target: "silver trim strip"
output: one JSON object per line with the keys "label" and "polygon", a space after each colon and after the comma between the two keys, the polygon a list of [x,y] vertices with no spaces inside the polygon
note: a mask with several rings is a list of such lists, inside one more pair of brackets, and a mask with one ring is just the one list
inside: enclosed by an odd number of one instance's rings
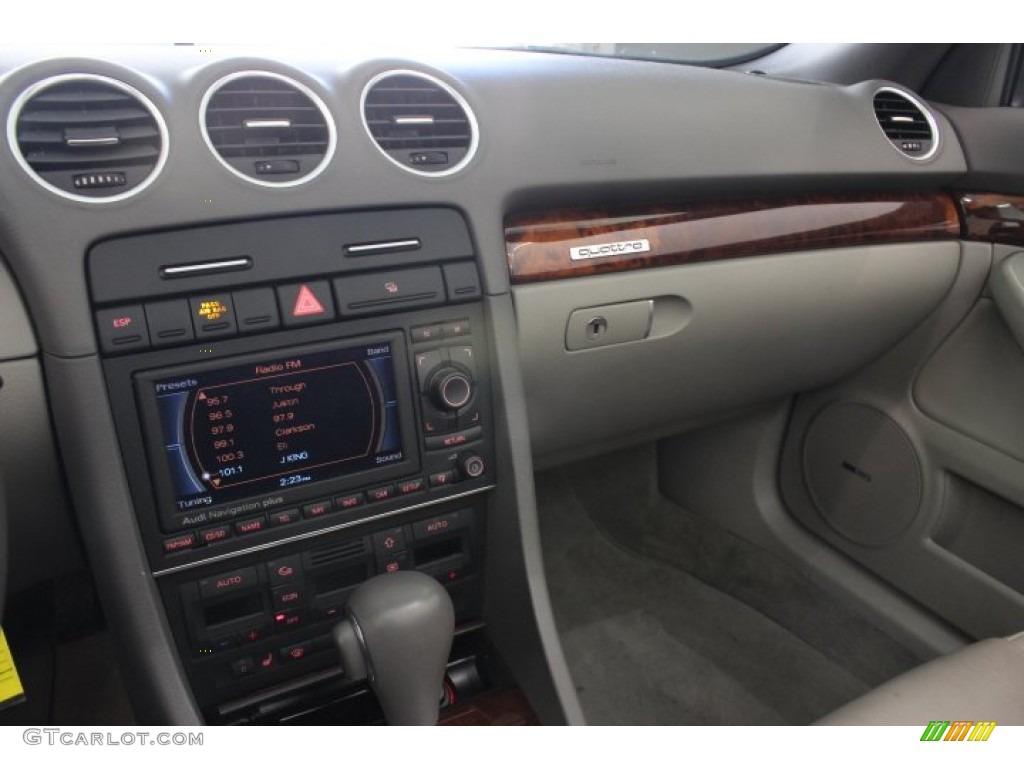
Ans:
{"label": "silver trim strip", "polygon": [[[463,170],[473,160],[479,145],[479,127],[475,114],[464,97],[451,86],[436,77],[415,70],[403,69],[395,69],[382,72],[370,79],[364,87],[360,99],[360,115],[363,126],[374,147],[390,162],[402,170],[415,175],[428,178],[440,178],[453,175]],[[389,155],[376,141],[368,124],[366,114],[366,99],[369,92],[377,83],[386,78],[398,75],[412,76],[424,79],[444,89],[465,112],[471,131],[471,142],[464,158],[458,163],[450,168],[440,171],[425,171],[405,165]]]}
{"label": "silver trim strip", "polygon": [[[226,75],[213,83],[204,94],[200,104],[198,116],[201,134],[212,155],[229,171],[237,177],[255,185],[270,188],[285,188],[294,187],[311,181],[327,169],[335,153],[337,142],[337,131],[333,117],[325,102],[309,87],[286,75],[263,70],[245,70]],[[328,131],[328,146],[320,163],[310,172],[299,178],[283,181],[270,181],[244,174],[226,161],[215,148],[207,130],[205,116],[210,99],[225,84],[244,77],[267,77],[293,86],[310,99],[323,115]]]}
{"label": "silver trim strip", "polygon": [[284,544],[315,538],[334,532],[350,528],[370,522],[389,518],[404,513],[427,508],[443,503],[469,497],[490,491],[497,487],[493,484],[479,488],[382,513],[371,517],[343,522],[333,526],[293,536],[208,558],[198,561],[152,572],[153,577],[160,577],[262,551],[275,548]]}
{"label": "silver trim strip", "polygon": [[249,119],[242,122],[246,129],[270,128],[290,128],[292,124],[291,119]]}
{"label": "silver trim strip", "polygon": [[65,139],[65,144],[70,147],[87,146],[110,146],[120,144],[120,138],[115,135],[110,137],[84,138],[69,138]]}
{"label": "silver trim strip", "polygon": [[[941,143],[941,138],[937,123],[933,115],[923,102],[907,91],[889,86],[883,86],[874,91],[872,98],[872,111],[879,129],[889,145],[903,157],[914,162],[925,162],[933,158],[939,150]],[[932,146],[926,154],[919,156],[910,155],[900,149],[894,141],[887,136],[877,114],[874,110],[873,100],[880,93],[891,93],[905,98],[919,110],[927,122],[932,134]]]}
{"label": "silver trim strip", "polygon": [[345,250],[351,254],[369,253],[387,250],[421,248],[421,241],[417,238],[411,239],[380,242],[345,246]]}
{"label": "silver trim strip", "polygon": [[162,276],[182,276],[214,270],[242,268],[249,268],[252,264],[251,258],[240,258],[190,265],[161,267],[160,272]]}
{"label": "silver trim strip", "polygon": [[[150,186],[159,176],[167,161],[170,143],[167,125],[162,115],[153,102],[140,91],[124,82],[106,76],[83,73],[69,73],[43,79],[23,91],[13,103],[8,114],[7,129],[8,144],[16,161],[27,174],[41,186],[60,197],[73,201],[91,204],[100,204],[118,202],[137,195]],[[143,181],[132,189],[115,195],[100,197],[92,197],[70,193],[55,186],[36,174],[22,154],[17,141],[17,120],[21,110],[30,99],[42,90],[53,85],[81,80],[102,83],[127,93],[139,101],[150,113],[156,123],[161,140],[161,150],[153,169]]]}
{"label": "silver trim strip", "polygon": [[432,125],[435,121],[435,117],[428,115],[423,116],[399,116],[393,118],[393,122],[397,125]]}

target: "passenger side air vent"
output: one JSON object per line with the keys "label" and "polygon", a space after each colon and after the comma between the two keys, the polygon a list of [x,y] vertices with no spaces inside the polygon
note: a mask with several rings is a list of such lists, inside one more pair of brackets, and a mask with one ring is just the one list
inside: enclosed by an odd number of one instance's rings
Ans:
{"label": "passenger side air vent", "polygon": [[382,73],[371,80],[364,89],[362,97],[362,111],[364,124],[369,134],[388,159],[412,173],[427,176],[446,176],[457,172],[467,165],[478,147],[478,131],[475,116],[464,98],[447,84],[433,77],[414,71],[397,70]]}
{"label": "passenger side air vent", "polygon": [[93,203],[117,201],[138,193],[157,177],[167,157],[168,139],[164,120],[151,101],[131,86],[108,77],[86,74],[67,74],[49,78],[29,87],[15,102],[8,117],[8,141],[18,162],[42,186],[64,198]]}
{"label": "passenger side air vent", "polygon": [[309,88],[287,77],[273,73],[248,71],[235,73],[219,80],[206,92],[201,109],[201,128],[208,145],[230,171],[257,184],[280,187],[293,186],[309,180],[320,173],[328,164],[334,152],[336,141],[334,123],[324,102]]}
{"label": "passenger side air vent", "polygon": [[895,148],[904,155],[915,160],[924,160],[930,158],[938,149],[938,132],[936,124],[928,109],[919,101],[908,93],[889,87],[883,87],[875,93],[873,104],[877,121],[883,132]]}

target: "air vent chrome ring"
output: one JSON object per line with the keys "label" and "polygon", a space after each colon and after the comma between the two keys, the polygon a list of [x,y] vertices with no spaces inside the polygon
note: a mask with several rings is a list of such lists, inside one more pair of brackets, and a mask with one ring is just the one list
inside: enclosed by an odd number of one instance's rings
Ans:
{"label": "air vent chrome ring", "polygon": [[[270,188],[289,188],[310,182],[326,170],[334,155],[337,143],[337,131],[333,117],[325,102],[309,87],[289,76],[274,72],[261,70],[246,70],[231,73],[217,80],[206,90],[201,101],[199,112],[199,123],[202,136],[212,155],[231,173],[249,183]],[[267,78],[276,80],[294,88],[313,103],[322,115],[328,136],[327,146],[319,163],[309,172],[299,177],[281,181],[272,181],[245,174],[226,161],[211,139],[206,122],[207,109],[212,98],[227,84],[243,78]]]}
{"label": "air vent chrome ring", "polygon": [[[933,158],[940,148],[941,138],[937,123],[930,109],[918,98],[906,90],[889,86],[884,86],[876,89],[872,95],[872,111],[879,129],[892,148],[903,157],[916,162],[924,162]],[[920,112],[926,122],[931,133],[931,145],[926,153],[919,155],[910,154],[899,148],[893,139],[888,136],[878,117],[875,101],[880,94],[892,94],[904,99]]]}
{"label": "air vent chrome ring", "polygon": [[[46,78],[33,84],[20,93],[10,108],[7,123],[7,139],[14,158],[24,171],[38,184],[52,193],[67,200],[92,204],[100,204],[118,202],[137,195],[147,188],[158,178],[166,163],[169,151],[169,136],[167,126],[162,114],[153,102],[139,90],[120,80],[102,75],[87,73],[67,73]],[[73,193],[60,188],[43,178],[33,169],[21,150],[18,138],[18,124],[21,113],[26,104],[47,88],[74,82],[84,82],[101,84],[121,91],[137,101],[151,116],[158,130],[160,141],[160,149],[153,167],[142,181],[124,192],[102,197],[92,197]]]}
{"label": "air vent chrome ring", "polygon": [[[430,178],[438,178],[450,176],[463,170],[474,158],[479,144],[479,126],[474,112],[464,97],[450,85],[437,77],[419,71],[406,69],[394,69],[381,72],[371,78],[363,88],[360,99],[360,114],[364,129],[375,147],[392,163],[404,171],[419,176]],[[412,77],[422,79],[443,90],[464,112],[470,131],[470,143],[464,155],[456,164],[442,170],[435,171],[423,170],[403,163],[387,152],[379,143],[370,127],[367,117],[367,98],[372,89],[385,79],[397,76]]]}

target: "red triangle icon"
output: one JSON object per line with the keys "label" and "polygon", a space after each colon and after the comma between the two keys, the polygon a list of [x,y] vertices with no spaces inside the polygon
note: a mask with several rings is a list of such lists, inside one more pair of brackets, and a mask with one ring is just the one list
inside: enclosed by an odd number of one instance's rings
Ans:
{"label": "red triangle icon", "polygon": [[292,312],[293,317],[299,317],[324,313],[325,309],[308,286],[303,284],[300,288]]}

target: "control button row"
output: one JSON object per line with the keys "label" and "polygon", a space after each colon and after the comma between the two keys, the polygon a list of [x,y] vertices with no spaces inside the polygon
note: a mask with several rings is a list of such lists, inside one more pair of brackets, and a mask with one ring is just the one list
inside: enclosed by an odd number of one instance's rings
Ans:
{"label": "control button row", "polygon": [[108,309],[96,312],[102,350],[106,352],[117,352],[156,347],[162,347],[229,337],[249,333],[303,325],[335,319],[334,302],[327,281],[311,281],[306,283],[211,294]]}
{"label": "control button row", "polygon": [[334,648],[333,640],[330,635],[322,635],[311,639],[287,645],[274,650],[268,650],[257,657],[249,656],[231,662],[230,669],[232,676],[236,679],[242,679],[275,668],[278,663],[291,663],[299,661],[314,653]]}
{"label": "control button row", "polygon": [[[465,301],[480,296],[475,266],[468,262],[458,266],[450,276],[447,264],[442,278],[442,269],[435,266],[403,269],[344,277],[329,280],[311,280],[272,287],[265,287],[120,306],[97,311],[96,318],[101,348],[105,353],[117,353],[206,341],[250,333],[329,322],[339,317],[355,317],[384,311],[442,304],[446,301]],[[425,341],[441,338],[455,338],[470,334],[469,320],[459,320],[415,329],[414,340]],[[460,283],[445,288],[445,278]]]}
{"label": "control button row", "polygon": [[164,539],[162,543],[164,553],[169,555],[191,550],[200,546],[218,544],[235,536],[242,536],[296,523],[302,520],[317,519],[333,513],[351,512],[369,503],[385,502],[400,496],[414,495],[427,489],[426,478],[418,477],[376,487],[363,492],[350,493],[330,499],[322,499],[304,504],[299,508],[290,508],[247,518],[211,528],[184,532]]}
{"label": "control button row", "polygon": [[467,336],[471,334],[471,324],[467,318],[454,321],[419,326],[409,329],[413,344],[425,343]]}

